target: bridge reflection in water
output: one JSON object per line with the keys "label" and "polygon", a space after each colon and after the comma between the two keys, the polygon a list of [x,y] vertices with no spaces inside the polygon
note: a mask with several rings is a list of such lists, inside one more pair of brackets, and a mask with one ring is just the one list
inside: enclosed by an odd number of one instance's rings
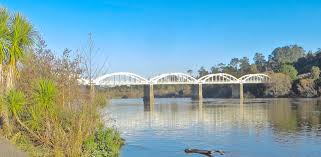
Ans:
{"label": "bridge reflection in water", "polygon": [[[187,147],[206,148],[212,149],[214,148],[227,150],[236,154],[224,155],[227,156],[265,156],[267,151],[269,156],[318,156],[321,152],[319,148],[321,144],[321,104],[320,100],[314,99],[247,99],[243,102],[238,99],[203,99],[203,101],[194,101],[188,98],[172,99],[161,98],[163,99],[156,99],[154,104],[147,104],[143,105],[142,99],[126,99],[112,100],[112,104],[105,109],[116,123],[105,120],[107,125],[115,125],[120,131],[126,142],[122,156],[183,156],[183,154],[172,154],[176,151],[180,152]],[[111,117],[105,117],[106,120]]]}
{"label": "bridge reflection in water", "polygon": [[[264,125],[272,125],[278,130],[294,130],[303,125],[308,124],[312,126],[316,125],[320,126],[321,117],[320,114],[321,108],[319,100],[309,100],[295,101],[288,99],[273,99],[269,100],[265,99],[257,99],[242,101],[238,99],[222,100],[224,99],[203,99],[203,101],[194,101],[185,98],[179,99],[158,99],[155,104],[151,104],[147,103],[141,106],[141,99],[130,99],[114,100],[111,109],[112,115],[117,121],[118,126],[128,131],[152,126],[154,128],[175,127],[186,128],[198,123],[204,124],[208,130],[220,128],[227,130],[235,126],[248,128],[250,125],[254,125],[258,132]],[[119,107],[123,109],[127,107],[126,111],[116,112],[115,110]]]}

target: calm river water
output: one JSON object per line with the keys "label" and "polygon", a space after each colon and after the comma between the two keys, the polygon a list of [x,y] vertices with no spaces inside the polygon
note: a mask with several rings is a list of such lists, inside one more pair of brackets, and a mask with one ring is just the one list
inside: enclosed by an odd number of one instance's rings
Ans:
{"label": "calm river water", "polygon": [[239,100],[229,99],[203,99],[203,102],[193,101],[189,98],[169,99],[156,99],[155,104],[150,107],[144,104],[142,99],[114,99],[104,112],[109,113],[104,116],[107,125],[115,125],[119,130],[126,141],[126,145],[122,149],[121,157],[166,157],[203,156],[195,154],[185,154],[184,148],[213,149],[223,150],[226,152],[222,157],[226,156],[263,157],[321,157],[321,99],[255,99],[245,100],[241,104]]}

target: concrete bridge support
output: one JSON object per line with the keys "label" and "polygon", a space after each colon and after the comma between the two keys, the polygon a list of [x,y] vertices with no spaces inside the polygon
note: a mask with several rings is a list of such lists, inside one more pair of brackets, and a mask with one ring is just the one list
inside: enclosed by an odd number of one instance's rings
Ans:
{"label": "concrete bridge support", "polygon": [[197,100],[201,100],[203,98],[202,89],[202,84],[193,84],[192,89],[192,99]]}
{"label": "concrete bridge support", "polygon": [[243,99],[243,84],[241,83],[239,84],[233,84],[232,87],[232,98],[238,98]]}
{"label": "concrete bridge support", "polygon": [[150,85],[144,85],[144,98],[143,96],[144,103],[149,104],[153,104],[154,102],[154,95],[153,84],[148,84]]}

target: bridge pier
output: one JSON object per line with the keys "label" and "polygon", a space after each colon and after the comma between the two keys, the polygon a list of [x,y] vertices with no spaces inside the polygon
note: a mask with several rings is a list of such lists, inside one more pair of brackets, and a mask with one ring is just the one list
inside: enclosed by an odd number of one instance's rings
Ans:
{"label": "bridge pier", "polygon": [[143,101],[144,105],[144,111],[154,111],[154,102],[149,100],[145,100]]}
{"label": "bridge pier", "polygon": [[235,84],[231,85],[232,87],[232,98],[238,98],[243,99],[243,83],[239,83],[241,84]]}
{"label": "bridge pier", "polygon": [[144,85],[144,98],[143,96],[144,103],[149,104],[153,104],[154,102],[154,95],[153,84],[147,84],[149,85]]}
{"label": "bridge pier", "polygon": [[202,84],[193,84],[192,87],[192,99],[195,100],[201,100],[203,98],[202,89]]}

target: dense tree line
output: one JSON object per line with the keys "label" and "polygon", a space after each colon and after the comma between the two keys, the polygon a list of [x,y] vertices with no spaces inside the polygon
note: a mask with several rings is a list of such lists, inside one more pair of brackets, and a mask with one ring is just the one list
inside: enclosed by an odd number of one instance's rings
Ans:
{"label": "dense tree line", "polygon": [[[321,51],[320,49],[315,52],[309,51],[304,50],[301,46],[295,45],[288,45],[290,46],[279,47],[274,49],[268,57],[266,57],[261,53],[255,53],[252,63],[248,57],[236,58],[232,58],[228,64],[220,63],[211,67],[209,71],[203,67],[200,67],[196,74],[198,78],[211,73],[227,73],[232,75],[238,77],[248,74],[257,73],[265,73],[269,74],[272,78],[272,83],[266,86],[265,90],[261,96],[271,96],[275,97],[290,96],[315,97],[320,95],[321,91],[320,75],[321,61]],[[192,70],[188,70],[189,75],[193,73]]]}

